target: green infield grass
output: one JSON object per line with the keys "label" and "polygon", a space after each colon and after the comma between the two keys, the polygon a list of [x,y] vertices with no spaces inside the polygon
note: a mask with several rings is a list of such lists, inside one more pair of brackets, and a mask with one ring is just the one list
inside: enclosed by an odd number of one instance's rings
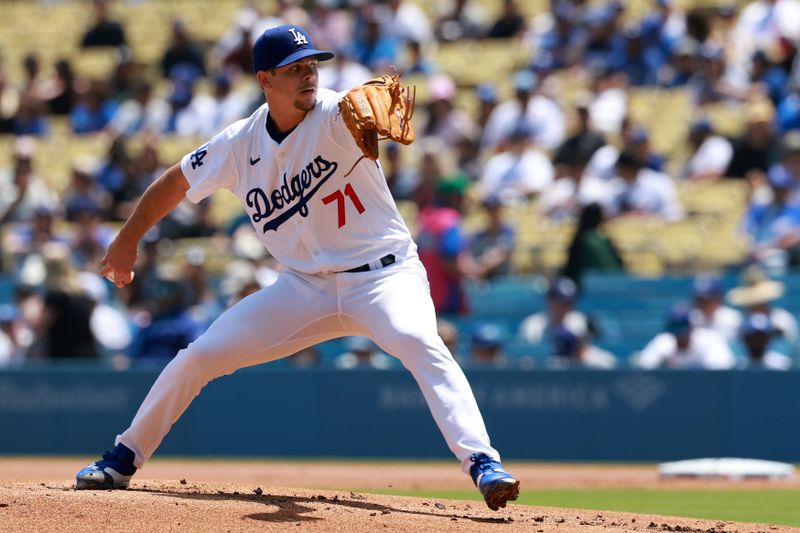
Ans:
{"label": "green infield grass", "polygon": [[[528,505],[642,513],[732,521],[800,526],[800,489],[767,489],[757,490],[747,489],[697,490],[613,489],[527,490],[523,489],[516,503]],[[383,494],[452,499],[481,500],[480,495],[474,491],[442,491],[380,490]],[[362,492],[375,492],[375,489],[366,489]]]}

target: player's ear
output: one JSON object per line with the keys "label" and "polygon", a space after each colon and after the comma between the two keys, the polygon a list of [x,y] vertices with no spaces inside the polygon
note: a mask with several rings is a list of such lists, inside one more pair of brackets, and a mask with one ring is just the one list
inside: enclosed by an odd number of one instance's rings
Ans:
{"label": "player's ear", "polygon": [[271,87],[271,76],[269,71],[263,70],[259,70],[256,74],[257,80],[261,88],[264,89]]}

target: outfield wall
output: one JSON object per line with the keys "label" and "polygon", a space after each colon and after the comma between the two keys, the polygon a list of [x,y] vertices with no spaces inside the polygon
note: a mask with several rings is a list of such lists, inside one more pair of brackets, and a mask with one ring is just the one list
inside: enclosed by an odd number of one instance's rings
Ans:
{"label": "outfield wall", "polygon": [[[712,456],[733,456],[800,462],[800,426],[797,400],[800,395],[800,372],[707,372],[567,371],[563,372],[475,371],[467,372],[495,445],[508,458],[539,460],[624,461],[660,461]],[[166,438],[157,455],[215,456],[360,457],[444,458],[451,457],[411,376],[405,371],[272,370],[268,365],[240,371],[209,384]],[[93,368],[21,369],[0,372],[0,454],[96,454],[113,445],[113,436],[125,429],[159,370],[108,371]]]}

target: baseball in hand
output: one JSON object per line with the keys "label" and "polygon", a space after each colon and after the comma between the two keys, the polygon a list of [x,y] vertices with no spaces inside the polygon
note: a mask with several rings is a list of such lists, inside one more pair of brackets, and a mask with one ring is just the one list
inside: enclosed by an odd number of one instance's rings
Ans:
{"label": "baseball in hand", "polygon": [[[105,276],[110,282],[115,283],[115,278],[114,273],[115,272],[111,271]],[[130,278],[131,282],[134,278],[135,274],[132,270],[130,273]]]}

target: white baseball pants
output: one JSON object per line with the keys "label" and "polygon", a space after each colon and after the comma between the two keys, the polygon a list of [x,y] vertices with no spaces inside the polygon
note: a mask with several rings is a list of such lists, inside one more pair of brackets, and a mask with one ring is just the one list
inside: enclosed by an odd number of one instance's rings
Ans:
{"label": "white baseball pants", "polygon": [[414,257],[386,267],[368,272],[308,275],[292,271],[283,272],[275,283],[245,298],[223,313],[205,333],[183,350],[164,368],[141,405],[129,428],[115,439],[136,453],[135,465],[140,468],[150,458],[172,426],[208,382],[241,368],[285,357],[311,345],[333,338],[350,335],[367,336],[388,353],[398,358],[417,381],[432,414],[450,449],[462,463],[462,470],[468,474],[471,454],[478,452],[500,460],[498,452],[492,448],[484,423],[468,381],[437,333],[435,314],[424,266]]}

